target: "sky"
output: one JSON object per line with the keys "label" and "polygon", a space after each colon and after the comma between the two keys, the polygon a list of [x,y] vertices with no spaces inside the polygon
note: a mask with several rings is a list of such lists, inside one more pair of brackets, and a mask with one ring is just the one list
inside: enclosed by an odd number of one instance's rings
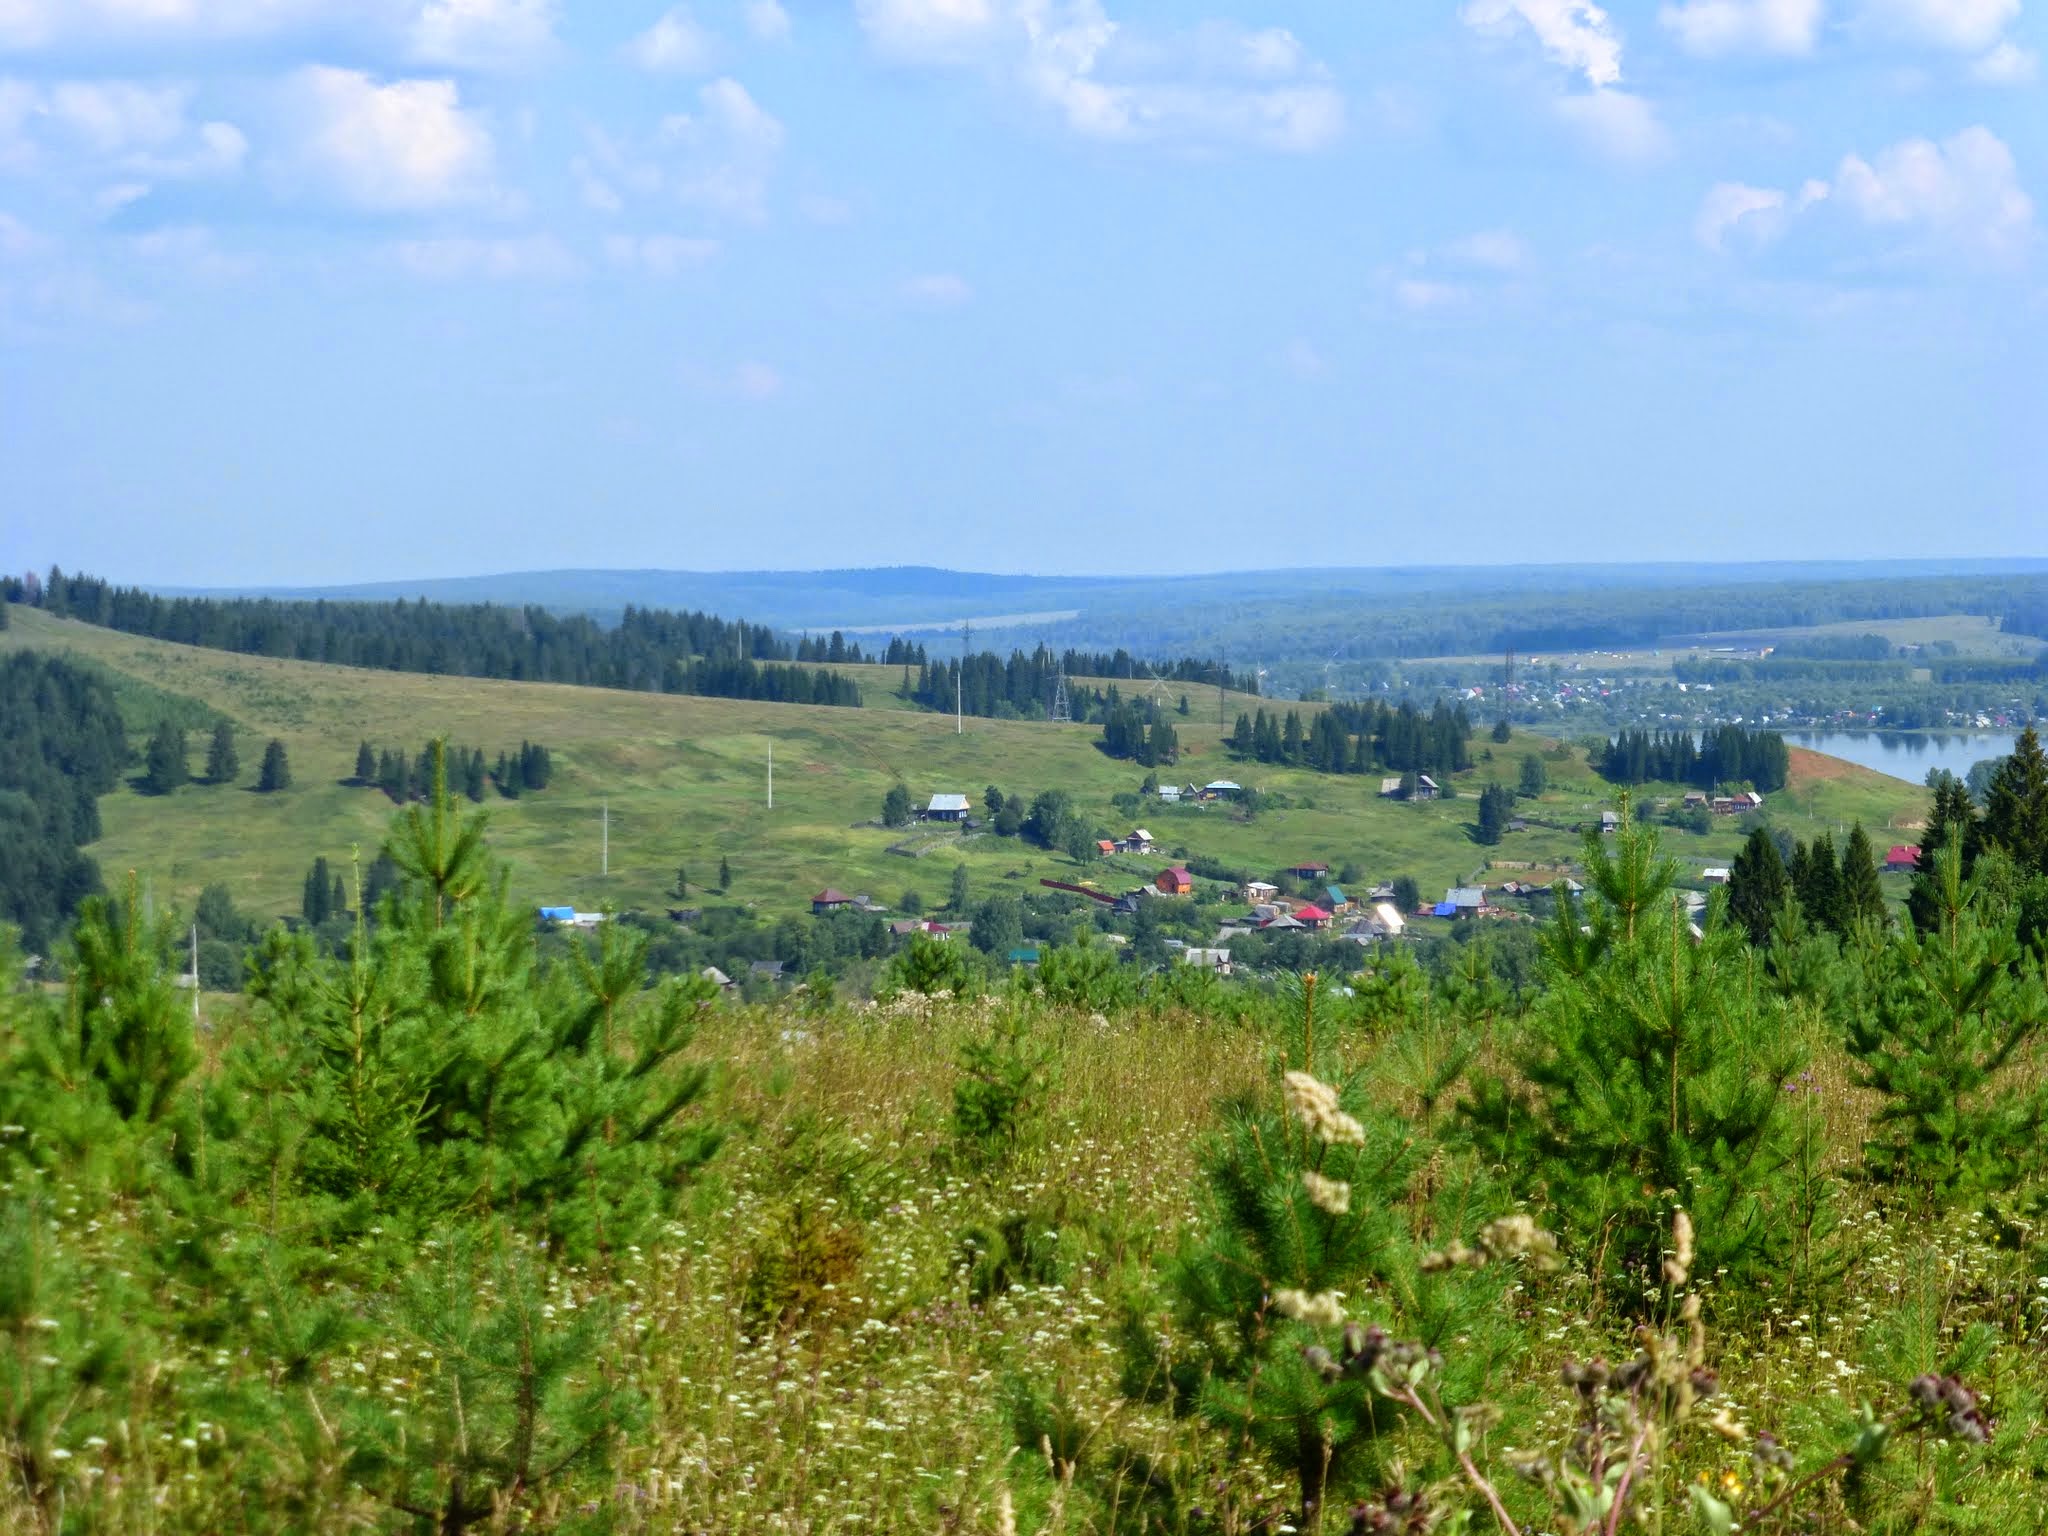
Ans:
{"label": "sky", "polygon": [[2048,262],[2038,201],[2048,187],[2047,0],[1484,0],[1293,5],[1263,0],[0,0],[0,569],[63,566],[148,585],[304,584],[563,567],[779,569],[920,563],[993,571],[1157,573],[1289,566],[2048,554]]}

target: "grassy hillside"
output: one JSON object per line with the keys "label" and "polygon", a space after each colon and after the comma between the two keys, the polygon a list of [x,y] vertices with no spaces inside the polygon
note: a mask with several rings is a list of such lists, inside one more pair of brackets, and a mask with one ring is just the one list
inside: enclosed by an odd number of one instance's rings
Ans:
{"label": "grassy hillside", "polygon": [[[128,696],[174,695],[232,719],[243,732],[241,786],[190,786],[159,800],[124,787],[102,801],[105,836],[92,850],[111,881],[134,868],[160,897],[186,901],[208,882],[225,881],[246,911],[293,912],[310,859],[374,851],[392,809],[380,792],[348,785],[358,741],[414,749],[435,733],[494,755],[529,738],[553,750],[556,780],[544,793],[492,804],[492,843],[510,862],[516,896],[588,907],[659,905],[679,863],[699,888],[729,858],[735,898],[772,912],[802,911],[811,892],[828,883],[893,905],[906,887],[942,899],[955,861],[965,859],[976,892],[1077,874],[1072,861],[1008,839],[929,832],[930,855],[912,859],[887,852],[905,836],[876,824],[883,793],[900,778],[918,799],[938,790],[1066,791],[1109,831],[1142,821],[1171,855],[1206,856],[1263,872],[1299,859],[1358,863],[1372,881],[1410,873],[1429,895],[1482,873],[1490,860],[1562,864],[1578,851],[1571,824],[1614,802],[1611,789],[1587,771],[1582,753],[1532,735],[1474,748],[1494,758],[1460,781],[1460,799],[1413,807],[1377,799],[1377,782],[1234,763],[1223,750],[1213,712],[1176,722],[1186,753],[1176,776],[1199,781],[1224,775],[1257,785],[1277,803],[1248,824],[1220,808],[1147,806],[1135,819],[1112,807],[1111,796],[1137,789],[1145,770],[1101,755],[1095,728],[969,719],[961,736],[950,718],[882,708],[847,710],[388,673],[227,654],[150,641],[17,609],[0,647],[38,646],[87,656],[127,681]],[[1878,774],[1795,750],[1794,786],[1772,800],[1773,814],[1802,838],[1861,819],[1877,841],[1921,815],[1923,792]],[[1470,840],[1478,790],[1490,776],[1513,784],[1522,753],[1546,752],[1552,790],[1523,813],[1546,822],[1489,850]],[[1688,874],[1732,858],[1740,836],[1725,824],[1708,836],[1668,835]],[[264,741],[284,740],[297,784],[280,796],[251,792]],[[1090,870],[1104,885],[1149,878],[1161,861],[1119,858]],[[599,876],[600,809],[610,803],[610,878]],[[773,742],[776,805],[765,806],[765,768]],[[204,759],[204,738],[193,735],[194,768]]]}

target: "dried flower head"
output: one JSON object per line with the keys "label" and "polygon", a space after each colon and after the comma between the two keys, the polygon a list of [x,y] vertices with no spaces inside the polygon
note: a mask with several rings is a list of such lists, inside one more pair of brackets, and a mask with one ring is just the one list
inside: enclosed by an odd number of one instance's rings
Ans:
{"label": "dried flower head", "polygon": [[1313,1171],[1305,1171],[1301,1177],[1311,1202],[1318,1208],[1332,1215],[1342,1215],[1348,1213],[1350,1207],[1351,1187],[1348,1183],[1326,1177]]}
{"label": "dried flower head", "polygon": [[1681,1208],[1674,1214],[1672,1228],[1673,1246],[1663,1265],[1665,1279],[1674,1286],[1686,1284],[1694,1257],[1694,1230],[1689,1214]]}
{"label": "dried flower head", "polygon": [[1313,1134],[1326,1144],[1360,1146],[1364,1144],[1364,1129],[1356,1119],[1341,1109],[1337,1090],[1305,1072],[1292,1070],[1285,1074],[1283,1088],[1287,1108]]}
{"label": "dried flower head", "polygon": [[1339,1327],[1345,1322],[1339,1292],[1323,1292],[1311,1295],[1297,1289],[1281,1289],[1274,1292],[1271,1299],[1273,1309],[1285,1317],[1314,1327]]}

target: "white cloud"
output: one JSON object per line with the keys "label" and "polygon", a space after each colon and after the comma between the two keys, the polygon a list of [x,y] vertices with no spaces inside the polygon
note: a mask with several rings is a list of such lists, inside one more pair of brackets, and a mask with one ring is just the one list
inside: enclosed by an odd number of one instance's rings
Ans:
{"label": "white cloud", "polygon": [[739,81],[724,76],[699,88],[699,111],[693,115],[675,115],[663,120],[656,137],[659,147],[674,157],[674,163],[661,174],[665,185],[681,200],[731,217],[754,220],[765,217],[767,187],[786,134],[781,121],[761,107]]}
{"label": "white cloud", "polygon": [[579,268],[574,258],[552,235],[533,235],[491,238],[444,237],[396,242],[388,250],[396,264],[412,275],[430,280],[487,279],[555,279],[574,275]]}
{"label": "white cloud", "polygon": [[973,298],[973,290],[966,280],[954,273],[931,273],[911,277],[902,284],[901,291],[904,298],[913,304],[929,309],[946,309],[962,307]]}
{"label": "white cloud", "polygon": [[712,67],[715,51],[715,40],[695,19],[688,6],[678,5],[667,12],[628,45],[628,56],[642,69],[657,73],[703,74]]}
{"label": "white cloud", "polygon": [[122,80],[38,82],[0,78],[0,164],[25,169],[49,159],[69,167],[91,166],[164,180],[232,174],[240,169],[248,150],[248,140],[235,125],[221,121],[192,122],[189,111],[193,90],[186,84],[144,84]]}
{"label": "white cloud", "polygon": [[1734,183],[1719,183],[1705,196],[1695,221],[1695,235],[1709,250],[1722,251],[1730,234],[1739,232],[1762,244],[1782,232],[1787,198],[1783,191]]}
{"label": "white cloud", "polygon": [[1937,239],[2001,260],[2019,255],[2033,240],[2033,205],[2019,183],[2014,158],[2008,146],[1986,128],[1973,125],[1939,144],[1923,139],[1906,140],[1881,151],[1870,161],[1853,154],[1845,158],[1835,177],[1834,193],[1867,223],[1879,227],[1918,227]]}
{"label": "white cloud", "polygon": [[1804,55],[1813,49],[1826,16],[1826,0],[1685,0],[1667,5],[1659,12],[1661,22],[1672,31],[1687,51],[1707,58],[1746,52],[1781,55]]}
{"label": "white cloud", "polygon": [[1621,164],[1642,165],[1661,159],[1670,151],[1670,139],[1649,99],[1619,89],[1605,88],[1558,98],[1554,108],[1566,125],[1595,151]]}
{"label": "white cloud", "polygon": [[2038,57],[2033,51],[2003,40],[1973,64],[1972,72],[1975,78],[1987,84],[2017,86],[2033,84],[2038,74]]}
{"label": "white cloud", "polygon": [[223,281],[243,277],[255,269],[256,263],[248,256],[224,251],[211,229],[190,225],[159,228],[130,238],[126,245],[141,264],[173,275],[211,281]]}
{"label": "white cloud", "polygon": [[1604,9],[1588,0],[1470,0],[1460,14],[1467,25],[1483,33],[1499,36],[1513,35],[1525,26],[1553,61],[1583,76],[1586,84],[1596,89],[1617,85],[1622,77],[1622,43]]}
{"label": "white cloud", "polygon": [[1909,138],[1866,158],[1852,153],[1843,159],[1832,182],[1809,180],[1794,194],[1736,183],[1717,184],[1704,198],[1695,223],[1696,236],[1711,249],[1724,250],[1736,235],[1760,246],[1783,236],[1793,218],[1823,204],[1839,207],[1868,227],[1919,235],[1918,256],[1950,255],[2002,263],[2021,258],[2034,241],[2033,204],[2018,180],[2014,156],[2002,140],[1982,126],[1973,126],[1939,143]]}
{"label": "white cloud", "polygon": [[616,235],[606,238],[605,245],[606,256],[614,267],[664,278],[675,276],[685,270],[702,266],[714,258],[721,249],[720,241],[708,238],[667,235],[635,236]]}
{"label": "white cloud", "polygon": [[2022,12],[2021,0],[1865,0],[1865,14],[1883,30],[1913,40],[1965,52],[1975,52],[1994,46],[2007,26]]}
{"label": "white cloud", "polygon": [[461,69],[515,69],[531,64],[544,55],[553,44],[556,0],[429,0],[410,25],[408,43],[410,55],[416,62]]}
{"label": "white cloud", "polygon": [[1291,340],[1281,356],[1285,367],[1297,377],[1307,379],[1321,377],[1329,371],[1329,364],[1317,348],[1307,339],[1298,337]]}
{"label": "white cloud", "polygon": [[747,0],[744,9],[744,18],[749,31],[756,39],[766,42],[785,42],[790,37],[792,29],[791,19],[786,9],[776,0]]}
{"label": "white cloud", "polygon": [[1402,278],[1393,284],[1393,296],[1402,307],[1413,312],[1429,312],[1461,307],[1472,298],[1470,291],[1462,285],[1420,278]]}
{"label": "white cloud", "polygon": [[302,119],[298,156],[304,167],[345,199],[370,209],[408,211],[489,198],[495,146],[483,122],[462,109],[458,87],[451,80],[405,79],[381,86],[363,72],[313,65],[293,76]]}
{"label": "white cloud", "polygon": [[1525,242],[1510,230],[1491,230],[1478,232],[1450,242],[1444,248],[1443,254],[1454,263],[1504,273],[1516,271],[1525,264],[1528,254]]}
{"label": "white cloud", "polygon": [[0,212],[0,258],[17,259],[40,254],[50,247],[50,242],[17,218],[4,212]]}
{"label": "white cloud", "polygon": [[1173,34],[1140,33],[1110,19],[1099,0],[1070,0],[1056,8],[1045,0],[857,0],[856,14],[876,51],[903,63],[978,68],[1016,85],[1082,136],[1115,142],[1238,144],[1302,153],[1326,147],[1345,126],[1345,99],[1290,31],[1280,28],[1252,30],[1216,20]]}

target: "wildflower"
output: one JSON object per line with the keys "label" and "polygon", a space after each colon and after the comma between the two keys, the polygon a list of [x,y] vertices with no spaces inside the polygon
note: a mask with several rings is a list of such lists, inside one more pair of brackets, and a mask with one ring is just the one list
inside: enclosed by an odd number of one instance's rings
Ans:
{"label": "wildflower", "polygon": [[1345,1182],[1328,1178],[1313,1171],[1304,1171],[1302,1178],[1312,1204],[1331,1215],[1345,1215],[1350,1209],[1351,1186]]}
{"label": "wildflower", "polygon": [[1338,1091],[1305,1072],[1289,1070],[1284,1077],[1284,1094],[1288,1108],[1310,1132],[1328,1145],[1364,1146],[1364,1132],[1359,1122],[1340,1108]]}
{"label": "wildflower", "polygon": [[1322,1292],[1312,1296],[1297,1289],[1282,1289],[1274,1292],[1271,1299],[1273,1308],[1283,1316],[1315,1327],[1338,1327],[1344,1322],[1340,1292]]}
{"label": "wildflower", "polygon": [[1689,1214],[1681,1208],[1675,1214],[1673,1220],[1673,1250],[1664,1262],[1664,1277],[1673,1286],[1686,1284],[1694,1257],[1694,1233]]}
{"label": "wildflower", "polygon": [[1537,1225],[1533,1217],[1521,1213],[1496,1219],[1482,1228],[1478,1236],[1479,1249],[1488,1258],[1521,1257],[1538,1269],[1549,1270],[1558,1267],[1558,1251],[1555,1237]]}

